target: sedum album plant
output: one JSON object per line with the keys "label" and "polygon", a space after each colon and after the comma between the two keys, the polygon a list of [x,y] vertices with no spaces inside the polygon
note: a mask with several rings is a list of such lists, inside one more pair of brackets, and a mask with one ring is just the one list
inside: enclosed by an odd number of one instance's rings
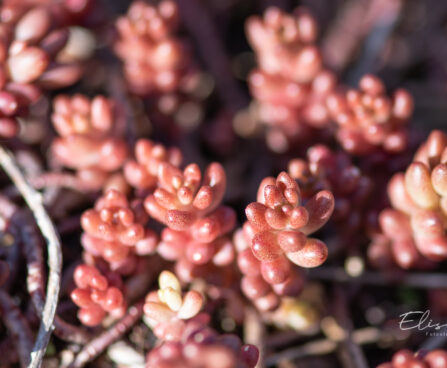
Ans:
{"label": "sedum album plant", "polygon": [[378,78],[372,75],[364,75],[359,82],[359,90],[350,89],[343,94],[337,94],[330,96],[327,100],[327,105],[333,119],[338,126],[337,138],[344,149],[349,152],[356,155],[363,155],[372,153],[377,147],[388,152],[401,152],[405,150],[408,141],[406,125],[413,112],[413,101],[411,95],[404,89],[396,90],[391,98],[387,96],[383,82]]}
{"label": "sedum album plant", "polygon": [[404,173],[397,173],[391,179],[388,185],[388,194],[393,208],[384,209],[380,214],[379,220],[383,234],[378,235],[373,241],[370,247],[369,256],[375,262],[381,259],[395,260],[398,265],[404,268],[414,267],[427,265],[427,261],[438,262],[447,258],[447,239],[445,233],[445,223],[444,218],[446,213],[444,195],[447,175],[444,150],[447,153],[447,137],[443,132],[435,130],[421,146],[416,153],[413,160]]}
{"label": "sedum album plant", "polygon": [[234,257],[234,250],[230,239],[227,235],[235,226],[236,217],[233,208],[221,205],[226,186],[226,175],[222,166],[217,163],[210,164],[202,176],[200,168],[195,164],[187,165],[183,171],[168,163],[161,163],[158,170],[158,186],[153,193],[146,197],[144,203],[147,213],[153,218],[166,225],[161,234],[161,240],[158,246],[157,251],[164,259],[176,261],[184,267],[212,263],[218,266],[225,266],[232,262]]}
{"label": "sedum album plant", "polygon": [[445,366],[447,363],[447,353],[443,350],[435,350],[430,352],[426,354],[422,353],[415,354],[408,350],[401,350],[394,354],[390,363],[384,363],[378,366],[377,368],[415,367],[434,368]]}
{"label": "sedum album plant", "polygon": [[74,280],[77,287],[71,292],[71,298],[76,305],[80,308],[78,312],[78,318],[84,325],[91,326],[98,325],[103,319],[108,312],[115,317],[118,318],[123,316],[126,308],[122,291],[117,286],[112,286],[114,281],[118,286],[122,286],[119,278],[114,278],[112,274],[108,278],[104,276],[94,267],[86,265],[78,265],[74,272]]}
{"label": "sedum album plant", "polygon": [[280,300],[277,295],[297,296],[302,283],[302,276],[294,269],[296,265],[305,268],[317,267],[326,260],[328,252],[326,245],[321,241],[307,236],[316,231],[326,223],[334,210],[334,198],[331,192],[323,190],[316,193],[304,203],[299,186],[286,172],[281,172],[277,178],[267,177],[261,183],[258,190],[257,201],[248,205],[245,212],[248,220],[235,236],[235,243],[239,251],[238,260],[239,267],[244,276],[241,281],[241,287],[245,295],[254,301],[256,306],[262,310],[269,310],[277,308]]}
{"label": "sedum album plant", "polygon": [[77,82],[82,75],[84,61],[90,57],[95,48],[95,40],[92,34],[81,28],[75,28],[79,31],[73,31],[75,25],[79,24],[80,19],[76,19],[68,2],[57,2],[47,1],[42,3],[29,1],[7,1],[1,6],[2,22],[0,26],[0,47],[2,51],[0,57],[0,100],[2,108],[0,110],[0,134],[4,137],[10,138],[19,133],[19,119],[26,116],[31,105],[37,102],[44,92],[69,86]]}
{"label": "sedum album plant", "polygon": [[122,137],[124,127],[119,127],[114,109],[113,102],[100,95],[90,99],[82,95],[67,96],[59,95],[54,98],[53,106],[52,123],[59,136],[52,141],[51,149],[56,163],[75,171],[76,183],[89,190],[96,190],[112,186],[120,180],[116,177],[122,177],[122,173],[116,173],[123,165],[127,158],[128,152],[127,144]]}
{"label": "sedum album plant", "polygon": [[252,109],[255,115],[255,120],[267,126],[266,139],[269,146],[274,152],[283,152],[296,142],[301,142],[312,135],[312,127],[321,129],[330,124],[329,111],[326,105],[326,99],[333,91],[337,83],[335,75],[323,67],[323,62],[319,48],[315,43],[318,35],[318,27],[314,18],[304,9],[297,8],[293,14],[287,14],[278,8],[272,7],[267,9],[262,17],[254,16],[248,19],[246,23],[246,29],[247,37],[257,57],[258,68],[252,71],[248,78],[249,86],[255,100]]}

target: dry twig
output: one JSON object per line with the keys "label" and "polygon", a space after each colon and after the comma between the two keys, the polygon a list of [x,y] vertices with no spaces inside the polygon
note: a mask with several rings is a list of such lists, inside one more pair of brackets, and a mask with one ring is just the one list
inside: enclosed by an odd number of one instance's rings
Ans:
{"label": "dry twig", "polygon": [[339,342],[337,351],[339,358],[343,364],[344,367],[349,368],[369,368],[362,350],[352,337],[352,332],[353,324],[348,309],[348,303],[345,291],[338,285],[335,289],[334,301],[336,318],[339,325],[343,330],[343,337]]}
{"label": "dry twig", "polygon": [[[43,311],[45,300],[44,258],[42,241],[32,220],[31,216],[28,212],[20,211],[11,218],[19,228],[19,232],[23,245],[25,256],[27,263],[27,288],[35,309],[40,317]],[[54,318],[54,334],[65,341],[81,344],[87,343],[91,338],[90,333],[84,329],[70,324],[56,315]]]}
{"label": "dry twig", "polygon": [[404,285],[410,287],[426,289],[443,289],[447,283],[447,274],[443,273],[422,273],[408,272],[393,269],[393,273],[386,273],[371,271],[366,271],[357,277],[351,276],[345,272],[344,268],[340,267],[326,267],[321,267],[309,271],[308,278],[313,280],[326,281],[336,283],[349,283],[363,285],[385,286],[394,285]]}
{"label": "dry twig", "polygon": [[[268,356],[265,360],[265,366],[275,366],[279,362],[285,360],[295,360],[310,356],[318,356],[333,353],[337,348],[339,342],[328,339],[319,339],[299,346],[284,350],[278,353]],[[388,335],[387,333],[373,327],[368,327],[356,330],[352,333],[352,338],[355,343],[359,345],[374,343],[378,341],[383,337]]]}
{"label": "dry twig", "polygon": [[180,9],[183,21],[193,37],[200,46],[198,50],[216,82],[216,88],[222,100],[228,109],[232,114],[249,104],[246,95],[242,92],[237,83],[233,78],[229,59],[209,13],[199,1],[195,0],[176,0]]}
{"label": "dry twig", "polygon": [[86,345],[83,348],[76,356],[73,362],[70,366],[72,368],[79,368],[84,366],[85,364],[94,359],[104,351],[107,347],[120,338],[140,319],[143,313],[143,301],[141,301],[129,308],[127,314],[119,321],[102,334],[92,340]]}
{"label": "dry twig", "polygon": [[62,258],[60,241],[54,226],[44,207],[41,194],[34,190],[26,181],[15,161],[12,154],[0,146],[0,164],[18,189],[27,204],[32,211],[38,225],[47,242],[49,271],[46,299],[43,308],[41,322],[35,344],[32,350],[29,368],[36,368],[40,366],[44,355],[52,332],[54,319],[57,307],[60,285],[60,281],[62,262]]}

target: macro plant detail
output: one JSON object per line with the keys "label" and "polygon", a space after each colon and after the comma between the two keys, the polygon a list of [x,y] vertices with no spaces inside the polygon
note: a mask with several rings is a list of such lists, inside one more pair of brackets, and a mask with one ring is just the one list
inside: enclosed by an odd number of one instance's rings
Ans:
{"label": "macro plant detail", "polygon": [[76,171],[75,175],[77,183],[89,190],[95,190],[114,185],[114,182],[118,182],[116,175],[123,175],[119,173],[112,175],[121,168],[127,158],[128,150],[126,143],[121,137],[123,129],[117,126],[116,118],[112,102],[103,96],[96,96],[91,100],[82,95],[75,95],[71,97],[64,95],[55,96],[52,118],[53,126],[60,136],[52,141],[51,149],[55,161],[59,164]]}
{"label": "macro plant detail", "polygon": [[178,25],[178,10],[176,4],[170,1],[163,1],[156,8],[141,1],[132,4],[126,16],[119,18],[116,25],[121,39],[116,45],[116,53],[123,59],[126,77],[133,90],[141,93],[156,92],[168,92],[175,91],[180,84],[181,74],[184,69],[183,46],[173,35]]}
{"label": "macro plant detail", "polygon": [[242,345],[239,338],[235,335],[218,335],[208,327],[209,317],[205,314],[198,314],[202,308],[204,301],[202,295],[195,290],[191,290],[182,295],[180,283],[176,276],[168,271],[163,271],[159,277],[159,288],[157,292],[151,292],[146,296],[144,308],[145,322],[153,329],[154,333],[163,343],[147,355],[147,366],[156,365],[162,367],[209,367],[216,366],[225,368],[230,367],[250,368],[256,365],[259,353],[253,345]]}
{"label": "macro plant detail", "polygon": [[26,116],[30,106],[38,100],[42,93],[46,91],[70,86],[79,80],[83,72],[83,61],[89,58],[95,47],[95,41],[92,35],[86,30],[78,27],[76,32],[70,25],[76,26],[76,22],[72,23],[70,19],[73,14],[64,3],[59,4],[48,2],[42,4],[21,2],[16,3],[12,2],[3,5],[2,14],[3,21],[0,28],[0,40],[2,52],[0,59],[0,80],[1,104],[2,108],[0,112],[1,124],[1,135],[5,137],[13,137],[19,132],[18,118]]}
{"label": "macro plant detail", "polygon": [[152,350],[147,357],[147,367],[156,366],[162,368],[178,367],[195,368],[203,367],[208,368],[214,367],[225,368],[254,368],[258,360],[259,353],[253,345],[242,345],[237,336],[227,335],[220,336],[210,329],[199,325],[191,324],[185,332],[181,342],[166,342]]}
{"label": "macro plant detail", "polygon": [[0,298],[0,368],[81,367],[120,368],[447,368],[446,337],[447,319],[447,144],[446,117],[447,3],[442,1],[364,0],[275,1],[255,0],[4,0],[0,2]]}
{"label": "macro plant detail", "polygon": [[371,245],[370,254],[372,259],[390,254],[399,266],[406,268],[427,264],[427,260],[435,262],[445,259],[447,255],[447,247],[444,222],[445,212],[445,186],[447,182],[445,156],[447,144],[447,137],[443,132],[435,130],[421,146],[416,153],[413,160],[404,173],[397,173],[391,179],[388,185],[388,193],[392,207],[384,210],[380,213],[379,220],[383,234],[374,239]]}
{"label": "macro plant detail", "polygon": [[262,310],[271,310],[277,308],[280,302],[279,295],[287,295],[296,296],[299,292],[303,283],[303,278],[293,266],[297,265],[304,268],[316,267],[320,265],[326,260],[328,251],[326,245],[319,239],[306,237],[320,228],[329,220],[334,208],[334,196],[327,190],[318,191],[304,203],[302,199],[300,188],[296,181],[285,172],[281,172],[277,178],[267,177],[261,183],[258,190],[257,201],[248,205],[245,212],[248,220],[240,230],[235,235],[235,245],[239,252],[237,261],[239,268],[244,276],[241,281],[241,287],[245,295],[254,302],[257,307]]}
{"label": "macro plant detail", "polygon": [[243,275],[241,282],[241,289],[245,296],[250,299],[259,310],[271,311],[277,309],[280,305],[282,296],[297,296],[302,289],[304,281],[304,277],[298,270],[294,269],[284,257],[274,262],[266,262],[262,263],[254,254],[252,248],[253,237],[252,230],[247,222],[243,229],[239,229],[235,234],[234,239],[234,243],[238,251],[237,260],[238,267]]}
{"label": "macro plant detail", "polygon": [[354,165],[349,155],[341,151],[335,152],[325,145],[314,145],[308,149],[306,159],[297,158],[290,161],[288,165],[288,174],[299,183],[303,198],[309,198],[320,189],[330,190],[334,197],[334,210],[331,218],[336,224],[341,240],[346,240],[355,234],[364,235],[368,230],[368,212],[371,211],[370,204],[374,188],[373,180],[362,172],[360,168]]}
{"label": "macro plant detail", "polygon": [[167,148],[162,145],[146,139],[139,139],[135,145],[135,160],[131,160],[127,161],[124,167],[124,174],[127,182],[134,187],[138,189],[152,189],[158,184],[158,173],[160,168],[163,163],[168,163],[176,167],[180,166],[182,159],[182,155],[180,150],[176,148]]}
{"label": "macro plant detail", "polygon": [[246,28],[247,37],[256,54],[259,69],[252,70],[248,80],[250,89],[256,101],[254,107],[256,120],[267,125],[267,143],[274,151],[283,152],[295,141],[301,141],[313,133],[310,127],[322,128],[330,123],[329,112],[325,102],[336,86],[336,76],[328,70],[324,69],[320,51],[315,43],[318,33],[318,27],[314,18],[304,9],[296,9],[294,14],[288,14],[275,7],[271,7],[266,10],[262,18],[257,16],[247,19]]}
{"label": "macro plant detail", "polygon": [[236,217],[233,208],[221,205],[226,186],[226,175],[222,166],[217,163],[210,164],[202,176],[200,168],[195,164],[187,165],[183,171],[169,163],[161,163],[158,172],[158,186],[153,193],[147,196],[144,202],[145,208],[149,215],[167,226],[161,232],[161,240],[156,250],[164,259],[182,261],[194,265],[202,265],[211,262],[219,266],[228,265],[234,259],[234,250],[230,239],[227,235],[235,226]]}
{"label": "macro plant detail", "polygon": [[392,361],[389,363],[383,363],[376,368],[393,368],[400,367],[404,368],[409,367],[416,367],[433,368],[442,367],[447,364],[447,353],[442,350],[435,350],[427,353],[415,354],[408,350],[402,350],[393,355]]}
{"label": "macro plant detail", "polygon": [[406,125],[411,117],[413,110],[413,101],[411,95],[404,89],[396,90],[391,98],[386,95],[384,84],[380,79],[372,75],[364,75],[359,82],[359,90],[350,89],[344,94],[334,94],[327,98],[327,105],[331,116],[338,126],[337,137],[342,147],[350,153],[362,155],[374,152],[377,147],[388,152],[402,152],[406,147],[408,138],[406,129]]}
{"label": "macro plant detail", "polygon": [[152,327],[157,337],[166,341],[176,341],[180,340],[187,326],[187,321],[196,316],[203,306],[203,298],[199,292],[193,290],[189,291],[183,296],[179,280],[174,274],[168,271],[163,271],[159,277],[159,290],[156,292],[151,292],[146,296],[144,308],[147,323]]}
{"label": "macro plant detail", "polygon": [[82,245],[87,254],[96,257],[100,257],[109,263],[110,267],[114,270],[119,270],[126,273],[131,272],[135,265],[137,255],[146,255],[152,253],[157,245],[158,237],[156,233],[150,229],[143,228],[147,218],[141,204],[136,203],[133,207],[127,200],[124,194],[114,189],[110,189],[104,196],[99,198],[94,208],[84,212],[81,218],[81,224],[84,231],[81,238]]}
{"label": "macro plant detail", "polygon": [[116,318],[123,317],[126,307],[122,291],[117,286],[113,286],[113,281],[120,287],[120,279],[111,275],[110,280],[99,272],[95,267],[84,265],[76,266],[74,273],[74,280],[77,288],[72,291],[71,298],[80,309],[78,313],[78,317],[82,323],[88,326],[94,326],[100,323],[108,312]]}
{"label": "macro plant detail", "polygon": [[122,60],[125,79],[131,92],[148,98],[153,99],[157,111],[166,116],[171,117],[186,128],[193,127],[199,122],[180,116],[187,115],[187,110],[198,111],[198,99],[195,95],[200,83],[200,76],[187,40],[182,39],[178,34],[179,22],[179,12],[177,4],[170,0],[164,0],[155,5],[149,4],[143,1],[136,1],[131,4],[126,15],[118,18],[116,22],[116,29],[119,36],[114,45],[114,49],[118,57]]}
{"label": "macro plant detail", "polygon": [[277,178],[267,177],[261,183],[258,190],[257,201],[247,205],[246,213],[250,229],[253,233],[252,244],[252,251],[256,258],[261,261],[264,267],[273,269],[269,274],[270,283],[274,284],[284,281],[287,275],[280,275],[281,271],[287,269],[280,266],[290,263],[283,256],[296,265],[303,267],[316,267],[322,264],[327,258],[327,248],[324,243],[316,239],[306,237],[322,227],[328,220],[334,210],[334,198],[331,192],[324,190],[318,191],[304,204],[299,186],[286,172],[281,172]]}

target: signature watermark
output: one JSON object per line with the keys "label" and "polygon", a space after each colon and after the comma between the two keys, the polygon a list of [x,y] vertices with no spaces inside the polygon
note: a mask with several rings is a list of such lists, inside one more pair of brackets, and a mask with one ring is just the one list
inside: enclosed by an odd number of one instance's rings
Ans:
{"label": "signature watermark", "polygon": [[411,311],[400,315],[399,326],[401,330],[414,330],[423,332],[427,336],[447,336],[447,323],[443,324],[438,322],[433,321],[430,317],[430,309],[425,311]]}

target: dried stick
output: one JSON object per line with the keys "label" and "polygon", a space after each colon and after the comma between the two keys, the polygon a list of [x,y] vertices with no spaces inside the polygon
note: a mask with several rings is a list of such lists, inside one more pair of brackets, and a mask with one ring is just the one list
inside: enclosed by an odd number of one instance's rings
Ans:
{"label": "dried stick", "polygon": [[344,340],[339,343],[338,350],[339,359],[343,362],[343,367],[348,368],[368,368],[368,365],[364,356],[362,350],[358,344],[349,336]]}
{"label": "dried stick", "polygon": [[94,359],[103,352],[106,348],[124,335],[141,317],[143,313],[143,306],[144,302],[141,301],[129,308],[127,314],[119,321],[102,334],[92,340],[86,345],[83,348],[76,356],[73,362],[70,366],[72,368],[78,368],[82,367],[87,363]]}
{"label": "dried stick", "polygon": [[344,3],[322,43],[322,51],[325,61],[329,67],[335,70],[340,71],[344,70],[350,60],[352,55],[359,46],[365,36],[371,27],[370,22],[365,21],[370,3],[364,0],[362,1],[351,0]]}
{"label": "dried stick", "polygon": [[182,17],[183,22],[197,42],[199,46],[198,51],[216,81],[216,88],[222,100],[228,109],[233,113],[248,105],[248,101],[247,97],[238,86],[237,82],[233,78],[229,59],[209,13],[198,0],[177,0]]}
{"label": "dried stick", "polygon": [[32,341],[33,337],[32,332],[28,324],[28,322],[20,310],[15,304],[8,294],[1,290],[0,291],[0,308],[4,323],[8,330],[12,335],[14,341],[14,345],[17,351],[19,358],[22,367],[26,367],[30,360],[30,353],[33,348]]}
{"label": "dried stick", "polygon": [[387,0],[376,0],[371,2],[370,9],[367,11],[372,19],[371,30],[365,40],[362,55],[356,64],[348,74],[347,79],[352,83],[357,83],[364,73],[374,71],[374,66],[387,41],[398,22],[403,4],[401,0],[395,0],[391,1]]}
{"label": "dried stick", "polygon": [[47,242],[49,273],[46,300],[43,309],[41,322],[37,338],[31,353],[31,361],[28,368],[36,368],[40,366],[48,344],[53,328],[53,322],[57,307],[59,293],[62,262],[62,257],[60,241],[53,224],[44,207],[42,201],[42,196],[29,185],[18,167],[11,153],[10,153],[0,146],[0,164],[18,189],[27,204],[32,211],[38,225]]}
{"label": "dried stick", "polygon": [[337,350],[339,358],[343,364],[344,367],[349,368],[368,368],[367,362],[362,350],[352,337],[352,321],[350,318],[348,308],[348,303],[345,291],[343,290],[341,286],[337,285],[335,289],[335,296],[334,301],[335,309],[335,313],[339,326],[343,328],[344,335],[339,344]]}
{"label": "dried stick", "polygon": [[[15,243],[10,251],[10,255],[14,257],[14,262],[18,262],[19,244],[23,243],[24,252],[27,262],[27,287],[35,309],[41,316],[43,308],[45,296],[44,287],[44,258],[41,239],[39,235],[32,219],[31,214],[24,211],[19,211],[19,207],[5,196],[0,195],[0,213],[9,220],[9,232],[13,235]],[[81,344],[87,343],[91,338],[91,334],[86,330],[70,324],[66,322],[56,315],[54,321],[54,334],[65,341]],[[13,265],[8,255],[8,264],[10,264],[10,275],[7,282],[6,291],[14,279],[14,273],[18,271]]]}
{"label": "dried stick", "polygon": [[[287,360],[296,360],[304,357],[326,355],[332,353],[337,349],[338,343],[335,341],[328,339],[319,339],[299,346],[284,350],[278,353],[268,356],[265,360],[266,366],[276,366],[280,361]],[[358,345],[362,345],[374,343],[378,341],[383,337],[387,336],[388,334],[373,327],[367,327],[353,331],[352,336],[353,341]]]}
{"label": "dried stick", "polygon": [[284,330],[286,331],[281,331],[267,335],[265,341],[265,345],[268,350],[276,349],[289,344],[295,343],[299,343],[300,340],[303,339],[303,335],[299,331],[291,330]]}
{"label": "dried stick", "polygon": [[358,73],[363,72],[374,62],[378,52],[380,51],[394,26],[399,15],[401,5],[400,1],[378,0],[368,1],[362,0],[358,1],[350,0],[344,4],[339,14],[335,19],[327,35],[322,44],[322,50],[324,59],[329,67],[338,71],[344,70],[351,60],[352,56],[361,45],[363,41],[370,34],[374,35],[367,40],[366,50],[366,54],[362,57],[361,64],[354,77],[358,78]]}
{"label": "dried stick", "polygon": [[311,270],[308,274],[309,279],[339,283],[348,283],[364,285],[386,286],[393,285],[403,285],[411,287],[426,289],[435,289],[444,288],[447,283],[447,274],[439,273],[415,273],[396,270],[393,270],[393,274],[370,271],[366,271],[359,276],[355,277],[348,275],[342,267],[318,267],[320,268]]}
{"label": "dried stick", "polygon": [[[127,94],[128,89],[121,73],[121,68],[114,65],[112,65],[107,69],[110,76],[107,80],[106,88],[109,94],[115,101],[119,103],[117,106],[117,123],[115,129],[118,130],[122,127],[125,127],[127,142],[130,147],[134,147],[136,143],[137,137],[142,133],[137,130],[136,114],[130,100],[130,96]],[[105,58],[110,58],[110,55],[105,55]]]}
{"label": "dried stick", "polygon": [[[44,287],[45,282],[44,277],[45,272],[44,267],[44,262],[43,247],[40,236],[35,226],[29,213],[22,211],[13,216],[12,221],[19,225],[19,229],[23,244],[25,257],[27,262],[27,287],[35,309],[40,316],[44,307],[44,302],[45,298]],[[66,322],[56,315],[54,318],[54,334],[63,340],[80,344],[85,344],[91,339],[91,335],[86,330],[70,324]]]}
{"label": "dried stick", "polygon": [[8,264],[9,270],[9,274],[7,279],[3,287],[4,291],[9,291],[14,282],[19,269],[18,264],[20,260],[21,254],[21,243],[19,231],[19,226],[11,225],[10,221],[12,217],[18,210],[18,206],[7,197],[0,193],[0,214],[5,222],[2,231],[7,232],[11,235],[13,239],[13,243],[8,247],[9,249],[6,260]]}
{"label": "dried stick", "polygon": [[18,227],[14,226],[9,226],[7,225],[7,229],[9,233],[13,239],[13,243],[8,247],[9,249],[6,260],[8,265],[9,272],[8,277],[3,287],[4,291],[9,291],[14,283],[14,282],[19,271],[19,263],[21,259],[21,244]]}
{"label": "dried stick", "polygon": [[11,217],[11,222],[17,226],[21,240],[23,244],[23,252],[25,256],[27,264],[27,288],[32,300],[34,306],[39,314],[43,309],[44,303],[44,285],[45,281],[44,258],[41,242],[41,238],[34,227],[34,223],[30,213],[27,211],[18,211]]}
{"label": "dried stick", "polygon": [[84,329],[69,323],[64,320],[57,315],[56,315],[54,319],[54,334],[62,340],[79,344],[84,344],[88,342],[92,337],[90,333]]}
{"label": "dried stick", "polygon": [[42,189],[50,187],[61,188],[65,188],[81,192],[86,192],[92,189],[73,174],[66,173],[60,172],[45,172],[35,176],[31,176],[27,177],[28,182],[36,189]]}
{"label": "dried stick", "polygon": [[160,262],[158,258],[154,260],[146,260],[145,266],[144,270],[151,270],[151,272],[143,271],[136,274],[130,277],[126,280],[124,289],[126,290],[126,299],[129,303],[133,303],[137,301],[148,293],[150,288],[156,280],[157,276],[163,269],[163,262]]}

